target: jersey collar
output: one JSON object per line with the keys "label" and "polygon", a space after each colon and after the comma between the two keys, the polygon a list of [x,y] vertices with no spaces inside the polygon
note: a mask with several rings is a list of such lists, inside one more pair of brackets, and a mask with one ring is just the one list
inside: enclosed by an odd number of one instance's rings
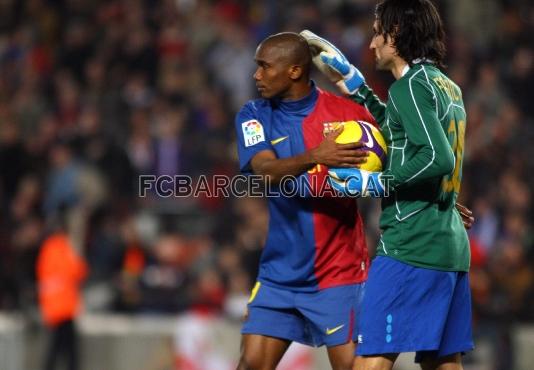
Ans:
{"label": "jersey collar", "polygon": [[401,78],[405,76],[407,72],[411,69],[410,68],[408,64],[406,64],[401,73]]}
{"label": "jersey collar", "polygon": [[[433,64],[436,63],[432,60],[427,58],[417,58],[413,60],[412,61],[412,65],[424,64],[425,63]],[[401,78],[405,76],[409,71],[411,69],[409,64],[407,64],[403,69],[401,73]]]}
{"label": "jersey collar", "polygon": [[311,87],[311,92],[306,96],[300,99],[296,100],[288,101],[284,101],[280,99],[274,99],[274,103],[282,110],[289,113],[292,112],[299,112],[304,110],[308,110],[309,108],[314,106],[316,101],[318,97],[318,90],[314,81],[312,80],[310,81]]}
{"label": "jersey collar", "polygon": [[417,58],[412,61],[412,64],[420,64],[424,63],[435,64],[435,63],[432,59],[424,58]]}

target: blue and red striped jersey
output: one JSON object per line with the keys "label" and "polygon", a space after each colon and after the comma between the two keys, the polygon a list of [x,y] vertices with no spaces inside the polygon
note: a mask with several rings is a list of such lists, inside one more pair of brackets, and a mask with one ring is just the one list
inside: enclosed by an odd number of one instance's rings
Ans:
{"label": "blue and red striped jersey", "polygon": [[[366,280],[369,261],[362,220],[355,199],[339,197],[299,196],[268,197],[270,217],[267,239],[261,256],[258,280],[262,283],[291,290],[312,291],[342,285],[358,283]],[[365,108],[349,100],[321,90],[314,85],[309,95],[297,101],[284,101],[277,99],[259,99],[250,101],[243,106],[236,118],[237,145],[241,172],[251,174],[250,162],[254,155],[263,150],[271,150],[280,158],[295,156],[319,145],[332,123],[354,120],[363,120],[375,124],[374,119]],[[323,184],[328,170],[325,165],[318,165],[304,174],[310,184]]]}

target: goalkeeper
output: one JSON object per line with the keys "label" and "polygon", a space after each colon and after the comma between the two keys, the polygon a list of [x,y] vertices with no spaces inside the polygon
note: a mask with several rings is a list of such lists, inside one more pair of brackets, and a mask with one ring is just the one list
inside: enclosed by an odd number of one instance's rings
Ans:
{"label": "goalkeeper", "polygon": [[437,10],[429,0],[383,0],[377,7],[370,47],[375,53],[377,69],[391,71],[396,80],[389,89],[387,104],[382,103],[368,86],[360,72],[330,43],[308,31],[301,32],[309,44],[320,52],[313,58],[317,65],[353,100],[367,107],[380,125],[388,146],[388,163],[383,173],[369,173],[356,169],[329,169],[332,185],[345,195],[372,193],[365,190],[371,177],[379,185],[372,195],[385,195],[381,177],[388,175],[390,196],[383,198],[380,226],[383,232],[371,267],[358,321],[359,333],[354,370],[390,370],[400,352],[416,352],[416,360],[424,369],[461,370],[461,354],[473,348],[471,328],[471,301],[468,277],[470,261],[469,244],[461,215],[455,207],[461,180],[466,116],[460,88],[440,71],[445,52],[443,26]]}

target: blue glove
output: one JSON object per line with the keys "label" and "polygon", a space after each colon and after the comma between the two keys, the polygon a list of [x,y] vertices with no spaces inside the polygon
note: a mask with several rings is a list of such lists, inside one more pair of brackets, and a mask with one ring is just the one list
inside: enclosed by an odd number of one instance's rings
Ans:
{"label": "blue glove", "polygon": [[342,92],[349,95],[354,94],[359,87],[364,83],[365,79],[359,70],[351,64],[340,50],[327,40],[318,36],[309,30],[304,30],[299,34],[304,37],[308,43],[312,52],[312,61],[320,71],[328,77],[330,81],[336,83]]}
{"label": "blue glove", "polygon": [[333,188],[345,196],[356,197],[382,197],[386,196],[386,190],[384,184],[381,180],[381,172],[371,172],[355,168],[332,168],[328,170],[329,176],[328,180]]}
{"label": "blue glove", "polygon": [[320,54],[321,61],[326,65],[339,73],[343,78],[336,82],[336,84],[343,93],[349,95],[353,95],[365,81],[364,77],[358,69],[351,64],[345,59],[339,58],[341,56],[322,51]]}

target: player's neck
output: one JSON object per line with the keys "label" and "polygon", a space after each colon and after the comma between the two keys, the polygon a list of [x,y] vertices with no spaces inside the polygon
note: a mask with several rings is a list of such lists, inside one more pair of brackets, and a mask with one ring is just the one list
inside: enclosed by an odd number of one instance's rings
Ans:
{"label": "player's neck", "polygon": [[409,69],[409,66],[407,62],[403,59],[399,57],[396,57],[393,61],[392,66],[390,70],[392,73],[395,79],[397,80],[404,76],[405,72],[406,73],[405,69],[408,67]]}
{"label": "player's neck", "polygon": [[311,81],[307,83],[301,83],[293,85],[292,87],[282,99],[284,101],[294,101],[299,100],[307,96],[311,93],[312,87]]}

